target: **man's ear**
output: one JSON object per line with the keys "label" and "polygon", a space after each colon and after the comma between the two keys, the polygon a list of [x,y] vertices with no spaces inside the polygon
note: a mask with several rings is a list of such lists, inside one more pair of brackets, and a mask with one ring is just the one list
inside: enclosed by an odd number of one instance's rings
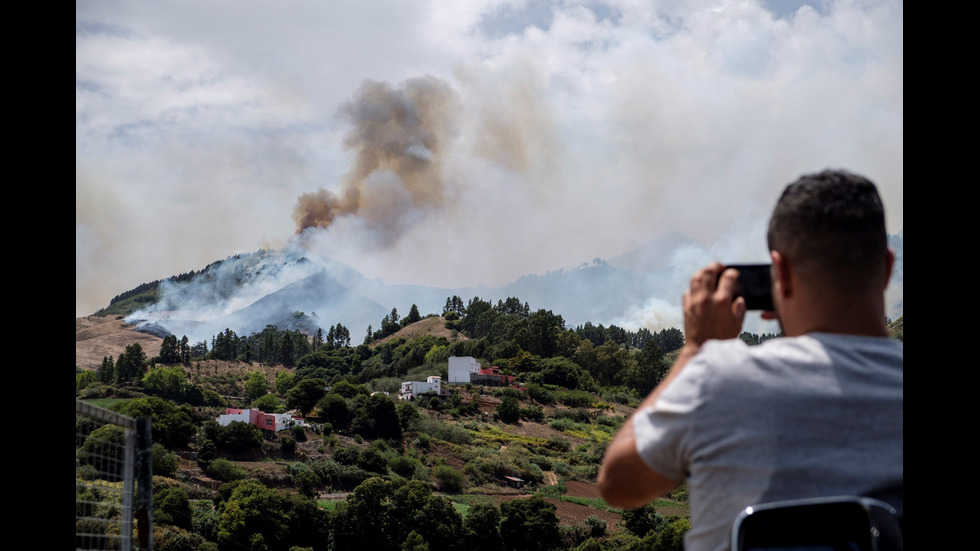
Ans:
{"label": "man's ear", "polygon": [[886,270],[884,280],[884,289],[888,286],[894,265],[895,258],[895,254],[893,248],[889,247],[887,249],[886,266]]}
{"label": "man's ear", "polygon": [[774,292],[777,292],[781,298],[790,296],[793,292],[791,269],[785,257],[778,251],[773,250],[770,254],[773,268],[773,282]]}

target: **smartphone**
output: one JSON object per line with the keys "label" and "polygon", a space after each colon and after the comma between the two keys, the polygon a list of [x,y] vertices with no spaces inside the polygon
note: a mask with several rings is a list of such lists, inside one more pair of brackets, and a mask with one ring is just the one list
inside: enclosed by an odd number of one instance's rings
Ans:
{"label": "smartphone", "polygon": [[732,264],[726,266],[726,270],[734,267],[739,273],[735,293],[735,297],[741,296],[745,299],[747,310],[759,310],[770,311],[774,310],[771,292],[770,264]]}

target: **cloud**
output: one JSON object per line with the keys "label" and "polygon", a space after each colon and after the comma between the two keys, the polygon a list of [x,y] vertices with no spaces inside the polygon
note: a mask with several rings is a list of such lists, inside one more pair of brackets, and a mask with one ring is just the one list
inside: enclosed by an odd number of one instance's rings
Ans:
{"label": "cloud", "polygon": [[[85,3],[76,10],[76,316],[93,312],[116,294],[141,283],[199,267],[235,252],[285,244],[295,232],[298,199],[357,203],[306,243],[385,281],[446,285],[499,284],[525,274],[616,256],[671,230],[685,233],[709,249],[743,226],[765,218],[782,186],[803,173],[837,166],[863,173],[882,187],[891,233],[903,227],[903,3],[846,0],[770,12],[762,3],[439,2],[269,6],[261,2]],[[372,135],[363,133],[367,86],[405,105],[417,104],[412,82],[445,91],[447,113],[413,129],[431,133],[437,142],[411,137],[371,162]]]}

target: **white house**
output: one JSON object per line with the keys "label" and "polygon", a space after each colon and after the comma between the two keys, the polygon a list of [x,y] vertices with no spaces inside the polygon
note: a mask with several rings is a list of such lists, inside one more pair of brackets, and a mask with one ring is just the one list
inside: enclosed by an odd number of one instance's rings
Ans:
{"label": "white house", "polygon": [[465,384],[471,382],[470,374],[479,374],[481,367],[474,357],[461,357],[453,356],[449,358],[448,381],[451,384]]}
{"label": "white house", "polygon": [[441,376],[429,376],[425,382],[413,381],[408,381],[402,382],[400,395],[399,398],[403,400],[412,400],[416,396],[428,392],[434,392],[441,395]]}

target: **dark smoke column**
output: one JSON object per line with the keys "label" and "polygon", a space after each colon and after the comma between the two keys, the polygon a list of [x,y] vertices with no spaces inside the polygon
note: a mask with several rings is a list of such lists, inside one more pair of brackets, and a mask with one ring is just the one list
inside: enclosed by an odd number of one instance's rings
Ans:
{"label": "dark smoke column", "polygon": [[341,105],[337,113],[353,125],[344,142],[345,150],[355,153],[355,162],[345,176],[337,193],[322,189],[299,197],[293,216],[299,233],[310,227],[329,227],[337,217],[348,215],[361,217],[382,242],[390,243],[396,240],[399,230],[415,211],[441,206],[445,184],[440,170],[447,143],[452,134],[459,108],[458,96],[446,82],[431,76],[405,80],[397,88],[388,83],[368,80],[362,83],[350,101]]}

